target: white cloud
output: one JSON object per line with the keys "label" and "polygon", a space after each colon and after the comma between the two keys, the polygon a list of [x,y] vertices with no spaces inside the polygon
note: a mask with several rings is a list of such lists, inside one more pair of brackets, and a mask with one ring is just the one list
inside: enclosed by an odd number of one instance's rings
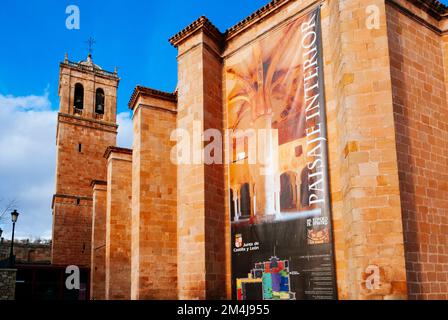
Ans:
{"label": "white cloud", "polygon": [[122,112],[117,115],[117,122],[119,126],[118,131],[117,141],[117,145],[120,147],[127,148],[132,148],[133,132],[133,125],[131,117],[130,112]]}
{"label": "white cloud", "polygon": [[[48,237],[51,233],[52,214],[51,209],[51,202],[54,191],[55,155],[55,140],[57,112],[51,110],[51,104],[48,97],[48,89],[41,95],[33,95],[18,97],[10,95],[0,95],[0,198],[4,200],[0,205],[0,209],[8,199],[15,199],[17,203],[16,207],[21,214],[16,225],[16,234],[18,238]],[[10,238],[11,226],[8,212],[6,217],[1,221],[1,227],[4,231],[3,237]]]}
{"label": "white cloud", "polygon": [[48,87],[45,91],[44,95],[40,96],[33,95],[16,97],[11,95],[7,95],[5,96],[0,94],[0,108],[20,109],[23,111],[28,111],[35,110],[33,111],[50,110],[51,108],[51,104],[48,98],[49,94]]}
{"label": "white cloud", "polygon": [[[0,212],[8,200],[13,199],[17,200],[16,207],[20,214],[16,229],[16,238],[41,238],[46,239],[51,237],[52,220],[51,201],[55,190],[56,132],[57,111],[52,110],[47,88],[42,95],[32,95],[20,97],[9,95],[0,95],[0,201]],[[121,147],[132,148],[132,120],[129,112],[122,112],[117,115],[117,121],[119,125],[117,144]],[[9,211],[0,222],[0,227],[4,230],[3,235],[6,239],[11,238],[11,227]]]}

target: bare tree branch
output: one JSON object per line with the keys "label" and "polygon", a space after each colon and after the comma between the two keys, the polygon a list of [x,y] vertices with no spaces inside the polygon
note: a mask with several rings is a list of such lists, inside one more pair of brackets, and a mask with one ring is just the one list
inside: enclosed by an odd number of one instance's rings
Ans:
{"label": "bare tree branch", "polygon": [[5,215],[13,210],[17,205],[17,200],[15,199],[7,199],[9,200],[0,199],[0,221],[6,220],[7,217]]}

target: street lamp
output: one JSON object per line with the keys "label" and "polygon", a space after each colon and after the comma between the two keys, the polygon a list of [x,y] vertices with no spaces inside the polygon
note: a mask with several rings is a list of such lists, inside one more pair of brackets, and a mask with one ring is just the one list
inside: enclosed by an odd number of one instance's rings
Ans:
{"label": "street lamp", "polygon": [[14,240],[15,224],[17,221],[19,214],[16,209],[15,211],[11,212],[11,220],[13,224],[12,235],[11,245],[10,250],[9,263],[10,267],[13,267],[14,263],[13,258],[13,252]]}

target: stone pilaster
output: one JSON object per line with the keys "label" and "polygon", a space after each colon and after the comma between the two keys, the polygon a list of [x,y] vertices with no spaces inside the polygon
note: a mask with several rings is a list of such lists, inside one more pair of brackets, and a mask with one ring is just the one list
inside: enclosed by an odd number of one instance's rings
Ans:
{"label": "stone pilaster", "polygon": [[222,60],[221,56],[222,34],[203,16],[169,41],[178,49],[178,109],[177,127],[189,133],[192,148],[190,164],[178,164],[178,277],[179,299],[214,299],[226,297],[226,250],[225,241],[226,223],[224,185],[224,167],[220,164],[206,164],[202,161],[203,157],[202,147],[207,144],[194,140],[193,136],[199,134],[199,140],[203,132],[209,129],[216,129],[222,132],[223,125],[222,78]]}
{"label": "stone pilaster", "polygon": [[109,147],[106,152],[105,156],[108,160],[107,173],[107,200],[106,223],[105,278],[105,298],[108,300],[125,300],[130,299],[131,295],[131,208],[132,186],[131,178],[132,168],[132,150],[113,147]]}
{"label": "stone pilaster", "polygon": [[176,178],[176,165],[170,161],[170,155],[175,143],[170,137],[176,126],[176,95],[162,92],[142,87],[136,87],[129,106],[133,111],[133,131],[134,135],[133,146],[132,187],[132,299],[146,300],[151,299],[177,299],[177,235],[176,194],[177,187]]}
{"label": "stone pilaster", "polygon": [[[335,235],[336,259],[339,296],[343,299],[374,299],[407,298],[403,232],[392,98],[392,89],[387,30],[385,0],[368,1],[350,0],[348,1],[327,1],[323,7],[324,55],[329,129],[330,169]],[[376,10],[379,28],[367,28],[368,6]],[[366,286],[366,280],[373,272],[377,273],[380,281],[379,286],[372,289]]]}
{"label": "stone pilaster", "polygon": [[107,183],[104,181],[96,180],[92,181],[93,195],[92,230],[92,244],[91,263],[90,294],[90,298],[93,300],[105,300],[105,267],[106,233],[106,212],[107,205],[106,201],[107,197]]}

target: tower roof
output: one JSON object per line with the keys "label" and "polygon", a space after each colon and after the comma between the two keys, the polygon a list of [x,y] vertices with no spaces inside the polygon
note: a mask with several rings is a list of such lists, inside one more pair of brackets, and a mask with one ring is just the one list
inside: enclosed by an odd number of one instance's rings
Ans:
{"label": "tower roof", "polygon": [[93,63],[92,55],[90,54],[89,53],[86,59],[87,60],[82,60],[77,63],[80,65],[81,65],[89,67],[96,69],[102,70],[103,69],[99,66]]}
{"label": "tower roof", "polygon": [[93,73],[97,75],[109,78],[113,78],[117,80],[119,80],[118,74],[116,69],[112,72],[104,70],[98,65],[94,63],[91,54],[89,54],[85,60],[82,60],[78,62],[73,62],[68,60],[68,56],[66,53],[64,60],[61,64],[61,66],[70,67],[68,68],[76,69],[83,72],[88,72]]}

